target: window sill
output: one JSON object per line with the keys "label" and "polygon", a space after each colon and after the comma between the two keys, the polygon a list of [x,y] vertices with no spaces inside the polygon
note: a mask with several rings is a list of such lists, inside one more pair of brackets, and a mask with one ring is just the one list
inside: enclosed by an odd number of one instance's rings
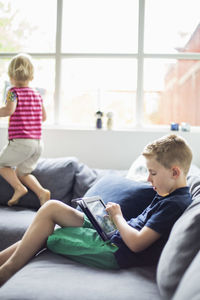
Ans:
{"label": "window sill", "polygon": [[[130,133],[143,132],[158,133],[162,133],[166,134],[170,132],[175,134],[178,133],[187,133],[185,134],[194,133],[200,133],[200,126],[192,126],[190,130],[191,131],[182,131],[181,129],[177,131],[174,131],[170,130],[170,126],[157,125],[153,126],[140,126],[129,128],[114,128],[111,130],[105,129],[107,128],[98,129],[94,127],[83,127],[81,128],[77,126],[76,127],[64,125],[48,124],[43,124],[43,129],[46,130],[59,130],[64,131],[64,130],[68,131],[87,132],[89,131],[94,132],[106,132],[110,133],[115,132],[125,132]],[[5,122],[0,122],[0,129],[7,129],[8,127],[7,123]]]}

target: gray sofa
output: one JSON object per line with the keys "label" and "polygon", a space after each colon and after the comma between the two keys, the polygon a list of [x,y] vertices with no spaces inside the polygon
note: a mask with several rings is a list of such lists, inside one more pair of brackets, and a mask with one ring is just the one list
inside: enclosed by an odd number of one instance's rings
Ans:
{"label": "gray sofa", "polygon": [[[19,271],[5,284],[0,289],[0,300],[49,299],[60,300],[65,299],[74,300],[78,299],[89,300],[101,299],[112,300],[129,300],[170,299],[177,300],[200,299],[200,286],[198,282],[200,274],[200,238],[200,171],[196,166],[192,166],[188,177],[188,181],[194,201],[174,225],[168,241],[162,252],[158,265],[149,265],[145,267],[138,267],[117,271],[101,270],[76,263],[62,256],[51,253],[46,249],[37,254],[26,266]],[[130,211],[129,203],[134,203],[135,207],[142,209],[141,203],[146,206],[145,197],[137,198],[133,181],[126,178],[127,171],[107,170],[92,169],[80,162],[74,157],[52,159],[41,159],[34,173],[43,185],[51,190],[53,199],[58,199],[70,205],[73,198],[80,197],[87,193],[96,192],[112,200],[120,200],[125,209]],[[31,191],[21,199],[17,206],[10,208],[6,204],[12,193],[11,187],[0,176],[0,250],[19,240],[34,217],[39,206],[39,201]],[[136,174],[145,167],[141,166],[135,170]],[[104,178],[109,178],[106,185]],[[124,182],[120,186],[119,182]]]}

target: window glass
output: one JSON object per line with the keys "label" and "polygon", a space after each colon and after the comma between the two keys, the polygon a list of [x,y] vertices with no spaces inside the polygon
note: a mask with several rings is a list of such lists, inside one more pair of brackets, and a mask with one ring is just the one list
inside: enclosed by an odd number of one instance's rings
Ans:
{"label": "window glass", "polygon": [[95,127],[95,112],[99,110],[104,113],[103,123],[106,128],[106,116],[107,112],[113,112],[114,127],[116,128],[133,126],[135,111],[136,76],[136,61],[133,59],[105,59],[64,59],[62,62],[62,81],[61,102],[60,121],[63,123],[74,126],[89,127]]}
{"label": "window glass", "polygon": [[[172,122],[180,123],[185,122],[193,126],[200,126],[199,104],[200,102],[200,64],[199,60],[155,60],[147,59],[145,61],[144,76],[144,124],[163,124],[168,125]],[[153,77],[152,74],[152,69],[153,71]]]}
{"label": "window glass", "polygon": [[8,78],[7,71],[8,73],[8,68],[9,60],[7,59],[0,58],[0,106],[2,106],[5,102],[5,97],[7,85],[9,80]]}
{"label": "window glass", "polygon": [[112,53],[129,53],[137,51],[138,27],[138,0],[83,0],[69,0],[67,1],[63,1],[63,25],[62,48],[63,52],[75,52],[82,53],[82,52],[97,53],[105,52]]}
{"label": "window glass", "polygon": [[[143,0],[145,6],[144,47],[138,54],[138,26],[139,0],[63,0],[62,19],[62,28],[56,28],[57,0],[14,0],[0,0],[0,86],[1,106],[4,102],[5,91],[9,81],[7,74],[8,65],[11,53],[26,52],[32,54],[35,67],[35,77],[32,85],[38,87],[43,94],[44,102],[47,109],[47,123],[55,123],[55,114],[57,123],[79,128],[94,128],[96,123],[95,111],[101,110],[104,114],[103,119],[103,128],[106,128],[107,119],[106,114],[112,111],[114,123],[113,128],[118,129],[134,128],[135,123],[136,105],[140,106],[140,101],[143,101],[143,114],[137,118],[146,125],[168,125],[172,122],[186,122],[194,126],[200,126],[200,119],[198,115],[200,99],[200,63],[191,56],[187,59],[171,59],[169,54],[190,53],[196,52],[195,59],[200,52],[200,35],[199,0]],[[144,61],[144,71],[140,69],[140,74],[144,74],[138,95],[143,95],[143,99],[136,99],[137,91],[137,55]],[[62,53],[56,53],[56,33],[62,30]],[[56,92],[60,93],[54,104],[55,82],[55,69],[61,73],[60,86],[56,87]],[[132,60],[129,55],[118,58],[115,54],[134,54]],[[161,60],[157,54],[165,53],[165,59]],[[80,53],[79,58],[73,57],[75,53]],[[103,54],[94,57],[90,53]],[[0,122],[5,122],[5,118],[0,118]],[[149,55],[154,58],[143,58]],[[105,57],[106,53],[111,55]],[[139,63],[139,68],[143,65]],[[61,70],[57,70],[60,65]]]}
{"label": "window glass", "polygon": [[0,52],[54,52],[55,50],[56,17],[56,0],[49,0],[51,1],[43,0],[44,1],[36,0],[32,1],[22,0],[17,0],[13,1],[9,0],[0,1],[0,24],[1,30],[0,35],[2,43],[0,43]]}
{"label": "window glass", "polygon": [[[39,59],[33,58],[34,70],[34,80],[29,85],[38,88],[43,98],[44,104],[47,111],[47,119],[46,123],[53,123],[54,119],[54,102],[53,98],[55,86],[54,87],[55,77],[55,63],[54,59]],[[11,59],[0,59],[0,88],[1,106],[5,104],[6,90],[10,87],[9,78],[7,74],[8,69],[8,65]],[[0,118],[1,123],[7,122],[6,118]]]}
{"label": "window glass", "polygon": [[200,20],[200,16],[199,12],[200,4],[199,0],[166,0],[146,0],[145,9],[145,52],[168,53],[189,52],[200,52],[200,28],[199,24]]}
{"label": "window glass", "polygon": [[34,65],[35,70],[34,75],[34,79],[31,84],[33,86],[39,89],[40,92],[43,98],[45,109],[46,107],[47,113],[47,119],[44,123],[53,123],[54,121],[54,101],[55,81],[55,60],[53,59],[48,59],[40,58],[42,59],[36,58],[32,60]]}

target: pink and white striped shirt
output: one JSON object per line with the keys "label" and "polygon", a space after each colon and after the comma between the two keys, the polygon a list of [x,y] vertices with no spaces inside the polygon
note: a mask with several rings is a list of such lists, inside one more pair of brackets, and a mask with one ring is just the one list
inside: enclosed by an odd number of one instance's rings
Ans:
{"label": "pink and white striped shirt", "polygon": [[42,131],[42,99],[39,93],[35,90],[29,87],[22,87],[18,88],[14,87],[9,90],[15,93],[17,97],[17,104],[15,112],[10,116],[8,132],[9,140],[14,139],[41,139]]}

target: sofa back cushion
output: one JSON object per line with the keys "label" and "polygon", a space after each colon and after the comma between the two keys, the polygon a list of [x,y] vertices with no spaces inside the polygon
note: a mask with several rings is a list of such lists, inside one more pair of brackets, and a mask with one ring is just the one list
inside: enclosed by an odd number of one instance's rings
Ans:
{"label": "sofa back cushion", "polygon": [[91,168],[87,165],[83,163],[79,162],[77,171],[75,175],[75,179],[73,189],[73,198],[76,198],[83,197],[86,192],[101,178],[105,176],[111,175],[126,176],[127,172],[127,170],[123,170],[105,169],[97,169]]}
{"label": "sofa back cushion", "polygon": [[164,299],[171,299],[183,275],[197,253],[199,251],[200,247],[200,197],[197,197],[192,203],[174,225],[171,232],[169,239],[164,248],[159,261],[157,272],[157,281],[159,289],[161,294]]}
{"label": "sofa back cushion", "polygon": [[76,171],[75,178],[73,188],[73,198],[78,198],[83,196],[86,192],[95,182],[98,178],[98,174],[97,170],[91,168],[85,164],[83,163],[79,163],[78,166],[77,173]]}
{"label": "sofa back cushion", "polygon": [[187,179],[187,183],[190,188],[190,192],[192,196],[192,200],[193,199],[199,196],[200,194],[200,174],[198,175],[188,175]]}
{"label": "sofa back cushion", "polygon": [[200,286],[199,282],[200,274],[200,251],[199,251],[188,268],[179,284],[175,294],[173,297],[173,300],[178,300],[199,299],[200,295]]}
{"label": "sofa back cushion", "polygon": [[[40,159],[36,168],[33,173],[43,187],[49,189],[51,192],[51,198],[61,200],[61,201],[69,204],[71,200],[72,196],[72,189],[74,181],[75,174],[77,170],[78,166],[78,160],[74,157],[65,157],[63,158],[58,158]],[[29,190],[27,194],[20,199],[17,205],[18,206],[29,208],[37,209],[41,206],[37,197],[33,192]],[[0,205],[7,205],[8,200],[12,197],[13,191],[12,187],[0,176]]]}
{"label": "sofa back cushion", "polygon": [[88,197],[98,195],[102,198],[105,203],[109,202],[113,202],[118,203],[121,207],[122,212],[125,218],[128,220],[133,217],[137,216],[150,204],[156,194],[151,185],[145,183],[133,181],[122,176],[114,175],[108,175],[103,177],[99,180],[86,192],[85,197]]}

